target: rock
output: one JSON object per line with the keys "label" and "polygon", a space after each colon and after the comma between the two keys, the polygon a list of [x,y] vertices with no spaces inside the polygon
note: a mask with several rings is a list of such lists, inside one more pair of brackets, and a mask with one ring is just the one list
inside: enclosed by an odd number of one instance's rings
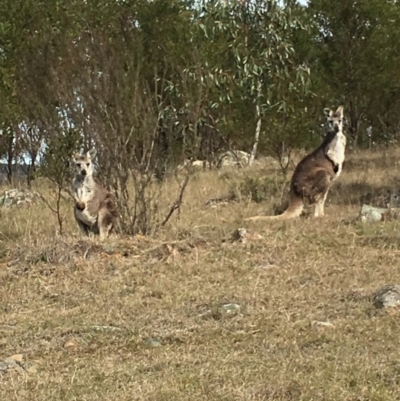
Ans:
{"label": "rock", "polygon": [[3,361],[8,365],[8,369],[18,369],[22,367],[14,360],[15,359],[10,358],[7,358]]}
{"label": "rock", "polygon": [[212,318],[216,320],[220,320],[223,315],[234,315],[239,312],[240,308],[240,305],[233,303],[229,303],[227,304],[219,305],[215,305],[198,315],[199,318],[208,319],[208,318]]}
{"label": "rock", "polygon": [[400,208],[380,208],[371,206],[364,204],[361,209],[360,214],[360,220],[365,223],[366,222],[370,222],[385,221],[391,219],[395,219],[399,218],[400,214]]}
{"label": "rock", "polygon": [[217,166],[218,169],[226,167],[236,167],[240,168],[245,166],[248,165],[250,154],[246,152],[238,150],[233,150],[235,151],[228,151],[220,155],[218,159]]}
{"label": "rock", "polygon": [[154,348],[162,346],[161,342],[158,338],[154,337],[150,337],[143,341],[145,347],[148,348]]}
{"label": "rock", "polygon": [[203,168],[204,164],[204,161],[200,160],[195,160],[191,162],[191,166],[194,167],[199,168],[199,169]]}
{"label": "rock", "polygon": [[400,218],[400,208],[389,207],[385,209],[383,208],[375,208],[367,205],[363,205],[360,213],[361,217],[361,221],[365,222],[366,221],[384,221],[396,219]]}
{"label": "rock", "polygon": [[64,343],[63,347],[67,349],[74,350],[78,348],[78,345],[76,341],[72,340],[69,340]]}
{"label": "rock", "polygon": [[23,360],[23,355],[21,354],[16,354],[6,358],[2,361],[0,361],[0,372],[10,370],[24,370],[24,368],[22,364]]}
{"label": "rock", "polygon": [[319,330],[327,328],[334,328],[334,325],[331,323],[327,321],[313,321],[311,327],[315,330]]}
{"label": "rock", "polygon": [[8,362],[7,364],[5,361],[0,361],[0,372],[5,371],[9,368]]}
{"label": "rock", "polygon": [[364,204],[363,203],[360,213],[360,220],[363,222],[383,221],[383,216],[387,211],[387,209],[374,207]]}
{"label": "rock", "polygon": [[229,303],[229,304],[222,305],[221,310],[226,313],[229,314],[233,314],[237,313],[240,309],[240,306],[237,304],[233,303]]}
{"label": "rock", "polygon": [[193,160],[187,159],[182,164],[177,167],[177,170],[180,171],[187,167],[191,166],[192,167],[197,170],[199,170],[203,169],[204,165],[204,161],[200,160]]}
{"label": "rock", "polygon": [[400,307],[400,286],[396,284],[386,284],[375,292],[372,299],[373,303],[376,308],[387,308]]}
{"label": "rock", "polygon": [[35,191],[31,191],[27,189],[11,189],[4,192],[0,195],[0,206],[11,208],[12,207],[18,207],[29,206],[36,203],[40,202],[40,197],[39,193]]}

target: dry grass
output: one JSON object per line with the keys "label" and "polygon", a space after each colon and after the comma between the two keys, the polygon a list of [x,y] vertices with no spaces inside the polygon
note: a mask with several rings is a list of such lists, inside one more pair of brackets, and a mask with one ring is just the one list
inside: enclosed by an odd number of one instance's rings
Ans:
{"label": "dry grass", "polygon": [[[164,230],[152,238],[114,238],[104,243],[80,237],[69,206],[65,206],[68,217],[63,238],[55,235],[55,218],[41,205],[19,210],[2,211],[0,225],[0,360],[15,354],[23,354],[23,369],[0,371],[0,400],[64,400],[197,400],[374,400],[385,401],[399,399],[400,365],[398,354],[398,334],[399,316],[374,310],[368,295],[387,282],[400,282],[398,222],[390,222],[365,226],[347,220],[359,213],[358,199],[364,192],[398,186],[397,161],[400,151],[387,152],[351,154],[346,169],[331,194],[323,220],[305,219],[289,222],[243,224],[242,218],[272,209],[272,203],[251,203],[244,198],[241,202],[213,208],[204,206],[206,199],[223,195],[246,175],[269,175],[279,184],[279,173],[261,168],[252,172],[200,173],[191,182],[180,218],[174,216]],[[235,229],[243,226],[262,235],[263,239],[241,243],[226,241]],[[226,313],[220,306],[232,302],[240,306],[238,313]],[[312,327],[313,321],[329,321],[334,327]],[[149,348],[149,337],[157,338],[162,346]]]}

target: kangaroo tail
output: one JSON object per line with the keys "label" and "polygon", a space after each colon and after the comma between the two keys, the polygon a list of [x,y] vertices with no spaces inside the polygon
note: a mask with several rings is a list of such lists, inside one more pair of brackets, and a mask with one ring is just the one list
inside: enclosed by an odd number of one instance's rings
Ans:
{"label": "kangaroo tail", "polygon": [[267,216],[255,216],[245,219],[245,221],[258,221],[283,220],[295,218],[300,216],[303,210],[304,206],[302,199],[296,196],[295,194],[290,197],[289,205],[285,212],[279,215]]}

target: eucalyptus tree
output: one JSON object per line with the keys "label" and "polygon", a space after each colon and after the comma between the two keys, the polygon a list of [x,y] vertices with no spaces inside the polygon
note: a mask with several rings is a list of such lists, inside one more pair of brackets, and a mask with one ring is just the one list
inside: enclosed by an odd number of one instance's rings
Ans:
{"label": "eucalyptus tree", "polygon": [[348,130],[356,145],[359,141],[360,132],[366,132],[366,128],[372,124],[383,130],[396,121],[399,125],[398,100],[400,93],[400,73],[398,67],[400,59],[400,8],[398,2],[393,0],[337,0],[333,2],[329,0],[310,0],[306,9],[314,26],[309,45],[309,60],[313,67],[313,75],[316,79],[313,84],[313,89],[322,101],[344,104],[348,117]]}
{"label": "eucalyptus tree", "polygon": [[207,82],[207,86],[214,85],[218,90],[218,97],[214,106],[232,104],[238,99],[252,105],[255,127],[253,144],[249,164],[251,165],[255,159],[261,131],[263,117],[272,110],[283,111],[288,107],[287,93],[301,92],[307,88],[309,77],[309,68],[295,57],[291,36],[294,29],[305,29],[300,18],[292,12],[293,2],[285,2],[283,6],[277,0],[235,0],[231,1],[217,0],[211,0],[202,2],[202,7],[198,22],[204,36],[218,53],[204,62],[202,72],[204,77],[203,82]]}

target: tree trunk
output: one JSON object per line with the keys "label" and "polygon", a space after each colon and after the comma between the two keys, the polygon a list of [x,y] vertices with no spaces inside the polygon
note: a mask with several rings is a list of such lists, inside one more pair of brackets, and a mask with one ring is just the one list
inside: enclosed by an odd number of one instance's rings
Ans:
{"label": "tree trunk", "polygon": [[14,153],[13,142],[13,138],[11,135],[8,139],[8,143],[7,160],[7,181],[9,185],[12,185],[13,181],[13,165]]}
{"label": "tree trunk", "polygon": [[249,166],[252,166],[253,162],[254,162],[257,150],[261,128],[261,117],[260,108],[257,104],[256,109],[257,123],[255,132],[255,136],[253,146],[249,160]]}
{"label": "tree trunk", "polygon": [[361,118],[363,114],[362,112],[358,113],[357,109],[353,102],[351,100],[349,109],[350,119],[349,129],[351,137],[352,137],[353,141],[354,148],[358,147],[359,134],[359,130]]}

